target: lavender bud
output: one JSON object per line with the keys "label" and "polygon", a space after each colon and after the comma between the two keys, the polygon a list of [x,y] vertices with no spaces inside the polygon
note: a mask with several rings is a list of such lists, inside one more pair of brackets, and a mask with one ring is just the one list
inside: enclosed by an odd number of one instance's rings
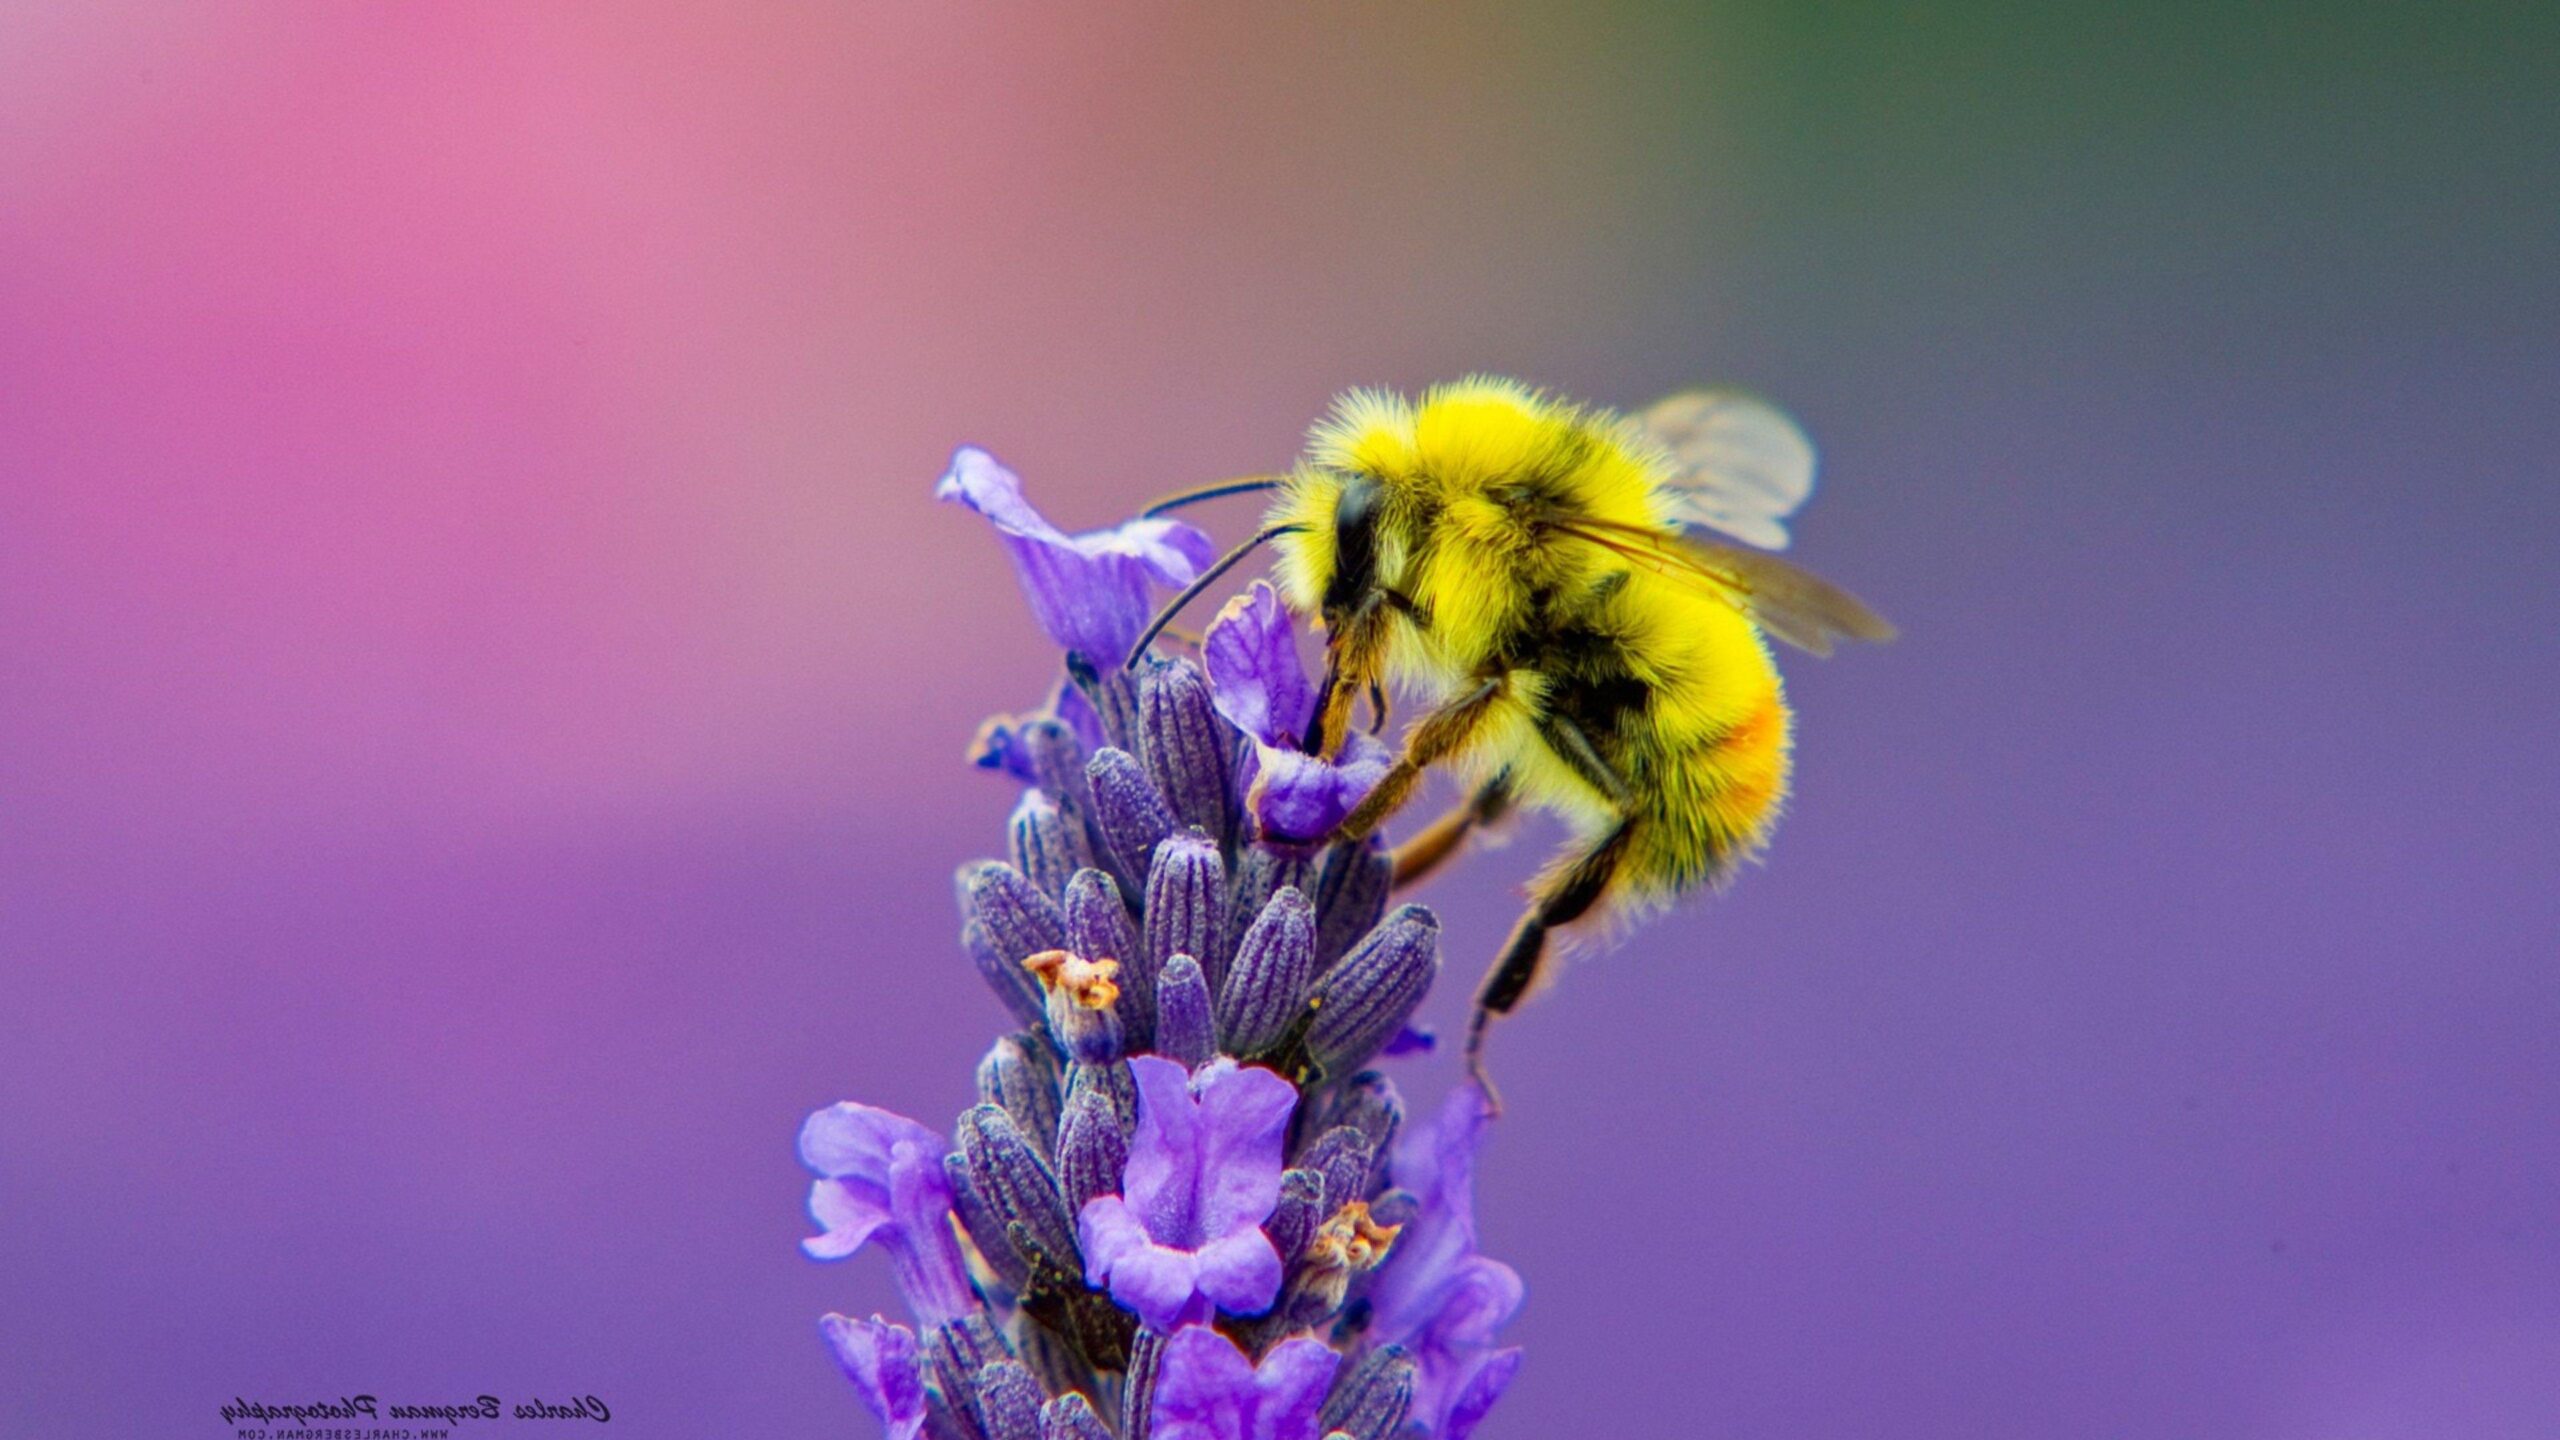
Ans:
{"label": "lavender bud", "polygon": [[1065,1090],[1067,1104],[1072,1105],[1080,1093],[1093,1091],[1109,1102],[1124,1136],[1134,1130],[1136,1118],[1136,1091],[1134,1081],[1125,1062],[1114,1061],[1106,1063],[1075,1062],[1069,1065]]}
{"label": "lavender bud", "polygon": [[1067,887],[1064,909],[1067,949],[1092,960],[1112,959],[1118,962],[1116,979],[1121,991],[1118,1013],[1131,1049],[1145,1049],[1153,1034],[1155,1009],[1155,969],[1147,949],[1129,915],[1118,884],[1109,875],[1095,868],[1079,871]]}
{"label": "lavender bud", "polygon": [[1020,728],[1024,754],[1037,785],[1069,813],[1078,818],[1091,814],[1090,793],[1086,780],[1086,760],[1081,743],[1071,725],[1054,718],[1033,719]]}
{"label": "lavender bud", "polygon": [[1295,1261],[1324,1219],[1322,1178],[1310,1170],[1292,1169],[1282,1173],[1279,1199],[1262,1229],[1285,1264]]}
{"label": "lavender bud", "polygon": [[1242,940],[1225,981],[1218,1006],[1222,1049],[1241,1058],[1259,1055],[1279,1040],[1305,1007],[1308,985],[1314,974],[1315,914],[1313,906],[1299,890],[1284,887],[1273,896]]}
{"label": "lavender bud", "polygon": [[921,1433],[928,1440],[986,1440],[985,1433],[971,1408],[949,1402],[939,1388],[928,1387],[926,1394],[926,1421]]}
{"label": "lavender bud", "polygon": [[1046,1261],[1063,1270],[1076,1270],[1080,1263],[1072,1226],[1052,1173],[1003,1110],[982,1103],[961,1116],[959,1139],[972,1182],[1011,1236],[1018,1230],[1041,1254],[1025,1258]]}
{"label": "lavender bud", "polygon": [[1017,1326],[1014,1338],[1022,1361],[1044,1396],[1099,1389],[1099,1382],[1092,1365],[1066,1337],[1036,1322]]}
{"label": "lavender bud", "polygon": [[954,1192],[954,1213],[961,1227],[986,1264],[1007,1287],[1019,1293],[1029,1282],[1030,1270],[1025,1258],[1011,1245],[1003,1222],[972,1181],[968,1164],[962,1155],[949,1155],[942,1164]]}
{"label": "lavender bud", "polygon": [[1338,1381],[1323,1407],[1319,1423],[1329,1432],[1335,1432],[1355,1440],[1387,1440],[1404,1421],[1415,1389],[1417,1366],[1403,1346],[1387,1345],[1372,1351],[1345,1377]]}
{"label": "lavender bud", "polygon": [[977,1377],[988,1367],[1011,1358],[1001,1336],[984,1315],[971,1315],[933,1327],[923,1339],[927,1375],[934,1391],[949,1405],[950,1419],[961,1433],[977,1438],[987,1435],[976,1410]]}
{"label": "lavender bud", "polygon": [[1317,986],[1321,1006],[1308,1033],[1308,1054],[1325,1075],[1347,1074],[1376,1054],[1409,1019],[1439,969],[1438,923],[1429,910],[1408,904],[1394,912],[1324,976]]}
{"label": "lavender bud", "polygon": [[1399,1229],[1417,1217],[1421,1209],[1419,1199],[1409,1192],[1399,1189],[1389,1189],[1382,1192],[1374,1203],[1369,1204],[1369,1212],[1373,1221],[1380,1226]]}
{"label": "lavender bud", "polygon": [[1140,1329],[1132,1342],[1124,1381],[1122,1409],[1127,1440],[1151,1440],[1153,1399],[1160,1373],[1166,1337],[1150,1329]]}
{"label": "lavender bud", "polygon": [[1088,657],[1079,652],[1069,651],[1064,658],[1070,681],[1095,712],[1107,743],[1124,750],[1134,750],[1139,725],[1137,687],[1134,678],[1124,669],[1122,656]]}
{"label": "lavender bud", "polygon": [[1227,826],[1232,749],[1213,708],[1206,678],[1192,665],[1172,661],[1149,668],[1138,680],[1139,751],[1147,770],[1180,823],[1197,827],[1214,836],[1221,835]]}
{"label": "lavender bud", "polygon": [[1392,1081],[1376,1071],[1359,1073],[1341,1085],[1323,1114],[1325,1127],[1346,1126],[1359,1131],[1369,1140],[1372,1157],[1386,1155],[1401,1124],[1403,1113],[1400,1097]]}
{"label": "lavender bud", "polygon": [[972,919],[963,924],[962,944],[983,979],[1018,1021],[1036,1030],[1045,1025],[1045,1004],[1038,986],[1016,961],[1007,959],[982,922]]}
{"label": "lavender bud", "polygon": [[1229,927],[1224,954],[1232,954],[1249,928],[1280,889],[1294,886],[1304,893],[1313,889],[1318,872],[1314,858],[1306,855],[1285,853],[1257,844],[1245,849],[1239,857],[1229,894]]}
{"label": "lavender bud", "polygon": [[1154,1044],[1156,1053],[1194,1070],[1216,1054],[1215,1024],[1207,983],[1198,962],[1191,955],[1176,953],[1158,977],[1158,1021]]}
{"label": "lavender bud", "polygon": [[1299,1168],[1318,1174],[1323,1180],[1322,1199],[1327,1210],[1334,1210],[1351,1201],[1366,1198],[1375,1153],[1367,1135],[1351,1125],[1337,1125],[1323,1132],[1296,1162]]}
{"label": "lavender bud", "polygon": [[987,860],[963,867],[958,876],[964,917],[963,941],[1000,999],[1028,1025],[1038,1027],[1045,1019],[1045,1002],[1037,983],[1019,966],[1031,954],[1062,947],[1065,937],[1065,916],[1059,905],[1013,866]]}
{"label": "lavender bud", "polygon": [[1040,1440],[1113,1440],[1112,1435],[1083,1395],[1071,1392],[1048,1402],[1041,1412]]}
{"label": "lavender bud", "polygon": [[1345,954],[1354,942],[1373,928],[1384,912],[1393,880],[1393,862],[1380,844],[1375,841],[1334,846],[1325,859],[1314,898],[1318,914],[1317,966],[1329,966]]}
{"label": "lavender bud", "polygon": [[1078,1093],[1067,1105],[1058,1131],[1057,1152],[1057,1177],[1068,1212],[1080,1214],[1086,1203],[1099,1196],[1121,1192],[1128,1153],[1128,1141],[1109,1098],[1089,1088]]}
{"label": "lavender bud", "polygon": [[1006,1360],[988,1366],[978,1374],[976,1393],[980,1415],[990,1440],[1039,1440],[1040,1410],[1045,1397],[1039,1384],[1020,1361]]}
{"label": "lavender bud", "polygon": [[1215,844],[1195,830],[1172,835],[1156,847],[1146,885],[1145,916],[1147,948],[1156,956],[1190,955],[1199,963],[1211,987],[1223,978],[1225,963],[1232,950],[1227,931],[1226,871]]}
{"label": "lavender bud", "polygon": [[1013,864],[1045,895],[1053,897],[1062,894],[1070,877],[1094,861],[1083,824],[1041,789],[1026,789],[1008,821]]}
{"label": "lavender bud", "polygon": [[979,1100],[1002,1107],[1037,1147],[1053,1146],[1058,1130],[1060,1103],[1057,1072],[1048,1047],[1035,1041],[1027,1046],[1021,1036],[1000,1037],[980,1063],[976,1077]]}
{"label": "lavender bud", "polygon": [[1132,876],[1144,875],[1155,847],[1175,829],[1174,818],[1162,796],[1135,757],[1114,747],[1097,751],[1088,764],[1087,773],[1094,800],[1095,823],[1121,873]]}

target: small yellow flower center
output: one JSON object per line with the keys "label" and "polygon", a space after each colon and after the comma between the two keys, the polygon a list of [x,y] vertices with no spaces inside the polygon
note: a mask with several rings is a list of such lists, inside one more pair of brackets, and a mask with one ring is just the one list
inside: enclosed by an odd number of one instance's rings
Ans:
{"label": "small yellow flower center", "polygon": [[1073,1003],[1088,1010],[1105,1010],[1115,1004],[1121,990],[1116,980],[1119,962],[1110,958],[1085,959],[1061,948],[1031,954],[1021,962],[1024,968],[1034,974],[1048,991],[1062,993]]}
{"label": "small yellow flower center", "polygon": [[1337,1268],[1349,1274],[1369,1270],[1382,1262],[1403,1227],[1382,1225],[1373,1219],[1367,1202],[1355,1200],[1344,1205],[1321,1224],[1309,1244],[1309,1262],[1320,1268]]}

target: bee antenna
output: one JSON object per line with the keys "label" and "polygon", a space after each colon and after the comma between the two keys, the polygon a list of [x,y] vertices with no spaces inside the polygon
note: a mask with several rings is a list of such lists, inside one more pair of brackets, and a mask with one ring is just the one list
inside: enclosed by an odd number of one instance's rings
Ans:
{"label": "bee antenna", "polygon": [[1139,512],[1139,518],[1151,518],[1203,501],[1234,495],[1260,492],[1276,488],[1283,482],[1284,477],[1267,475],[1244,477],[1221,481],[1180,492],[1155,501]]}
{"label": "bee antenna", "polygon": [[1133,671],[1153,641],[1188,604],[1258,547],[1278,537],[1303,531],[1306,525],[1289,523],[1269,527],[1257,533],[1218,560],[1175,597],[1154,619],[1134,644],[1123,667]]}

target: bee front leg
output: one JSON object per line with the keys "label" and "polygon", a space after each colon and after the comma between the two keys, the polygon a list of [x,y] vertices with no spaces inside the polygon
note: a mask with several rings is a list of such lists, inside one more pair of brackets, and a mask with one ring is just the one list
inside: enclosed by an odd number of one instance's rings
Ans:
{"label": "bee front leg", "polygon": [[1379,782],[1328,839],[1328,843],[1352,842],[1365,838],[1404,804],[1428,767],[1461,748],[1510,689],[1507,674],[1484,678],[1473,691],[1426,716],[1407,736],[1404,751]]}

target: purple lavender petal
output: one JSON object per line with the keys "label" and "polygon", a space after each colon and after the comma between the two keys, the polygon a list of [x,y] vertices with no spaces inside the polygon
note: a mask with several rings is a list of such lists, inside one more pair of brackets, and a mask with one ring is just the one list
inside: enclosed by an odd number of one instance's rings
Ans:
{"label": "purple lavender petal", "polygon": [[1241,1315],[1256,1315],[1268,1310],[1278,1294],[1283,1277],[1282,1262],[1272,1242],[1259,1227],[1245,1229],[1209,1243],[1195,1253],[1193,1286],[1223,1311]]}
{"label": "purple lavender petal", "polygon": [[940,1138],[905,1117],[847,1102],[814,1113],[804,1125],[799,1146],[802,1161],[820,1177],[812,1186],[809,1210],[824,1232],[803,1242],[813,1259],[839,1259],[875,1240],[889,1255],[894,1276],[912,1309],[930,1323],[969,1313],[977,1305],[949,1221],[953,1198],[941,1164],[946,1148]]}
{"label": "purple lavender petal", "polygon": [[1506,1391],[1522,1361],[1522,1351],[1515,1346],[1480,1357],[1448,1403],[1433,1432],[1438,1440],[1468,1440],[1482,1419]]}
{"label": "purple lavender petal", "polygon": [[1419,1209],[1374,1277],[1369,1292],[1373,1310],[1372,1336],[1382,1343],[1408,1343],[1434,1319],[1459,1279],[1458,1271],[1474,1253],[1476,1234],[1472,1205],[1472,1172],[1475,1154],[1492,1119],[1490,1103],[1479,1088],[1464,1084],[1451,1092],[1433,1123],[1414,1129],[1399,1139],[1389,1162],[1389,1182],[1415,1196]]}
{"label": "purple lavender petal", "polygon": [[830,1178],[812,1183],[807,1209],[823,1233],[802,1240],[804,1252],[816,1260],[842,1259],[858,1251],[881,1228],[892,1223],[884,1192],[877,1194]]}
{"label": "purple lavender petal", "polygon": [[1257,1419],[1259,1432],[1279,1437],[1314,1437],[1322,1402],[1340,1365],[1341,1355],[1315,1338],[1297,1337],[1275,1346],[1257,1367],[1255,1381],[1261,1396]]}
{"label": "purple lavender petal", "polygon": [[1179,1249],[1151,1241],[1139,1216],[1120,1195],[1105,1195],[1088,1202],[1078,1217],[1079,1238],[1085,1250],[1084,1271],[1088,1285],[1108,1288],[1115,1301],[1158,1330],[1169,1329],[1192,1311],[1205,1312],[1206,1306],[1197,1300],[1198,1256],[1186,1249]]}
{"label": "purple lavender petal", "polygon": [[881,1187],[885,1195],[886,1177],[901,1145],[915,1145],[937,1156],[943,1151],[938,1136],[918,1123],[890,1112],[849,1102],[842,1102],[813,1113],[804,1124],[799,1139],[800,1160],[817,1175],[839,1178],[860,1177]]}
{"label": "purple lavender petal", "polygon": [[1367,733],[1355,731],[1347,737],[1339,762],[1322,760],[1288,748],[1266,745],[1256,747],[1256,773],[1247,791],[1251,810],[1266,839],[1278,843],[1312,844],[1324,839],[1350,815],[1390,769],[1393,757],[1385,745]]}
{"label": "purple lavender petal", "polygon": [[918,1363],[915,1333],[876,1316],[861,1321],[838,1314],[828,1314],[820,1320],[821,1331],[866,1406],[882,1426],[888,1440],[913,1440],[925,1427],[926,1393]]}
{"label": "purple lavender petal", "polygon": [[1131,1058],[1128,1066],[1138,1094],[1138,1115],[1122,1192],[1141,1217],[1150,1236],[1159,1242],[1190,1247],[1199,1244],[1197,1185],[1200,1150],[1200,1115],[1190,1093],[1188,1074],[1181,1067],[1155,1056]]}
{"label": "purple lavender petal", "polygon": [[1165,1345],[1153,1398],[1150,1440],[1316,1440],[1318,1412],[1341,1357],[1312,1337],[1298,1337],[1272,1348],[1258,1369],[1230,1339],[1205,1326],[1189,1326],[1177,1332]]}
{"label": "purple lavender petal", "polygon": [[966,505],[995,524],[1035,617],[1056,644],[1107,665],[1122,658],[1151,617],[1150,585],[1185,585],[1210,563],[1215,552],[1204,533],[1169,519],[1138,520],[1107,530],[1070,537],[1043,518],[1023,496],[1019,478],[980,448],[964,446],[954,453],[950,469],[936,487],[936,498]]}
{"label": "purple lavender petal", "polygon": [[1408,1024],[1391,1037],[1380,1053],[1386,1058],[1397,1058],[1434,1052],[1437,1045],[1436,1032],[1426,1027],[1418,1027]]}
{"label": "purple lavender petal", "polygon": [[1295,748],[1308,728],[1318,697],[1302,666],[1291,620],[1275,591],[1267,582],[1257,581],[1246,592],[1228,601],[1205,632],[1202,655],[1218,712],[1248,736],[1265,745]]}
{"label": "purple lavender petal", "polygon": [[1201,1236],[1211,1240],[1260,1225],[1277,1201],[1287,1123],[1299,1097],[1290,1083],[1268,1069],[1240,1067],[1223,1058],[1204,1068],[1196,1082],[1201,1118],[1197,1172],[1201,1189],[1198,1216]]}
{"label": "purple lavender petal", "polygon": [[1150,1440],[1263,1440],[1247,1431],[1249,1412],[1258,1407],[1252,1363],[1233,1342],[1207,1327],[1193,1326],[1177,1331],[1165,1345],[1154,1392]]}

